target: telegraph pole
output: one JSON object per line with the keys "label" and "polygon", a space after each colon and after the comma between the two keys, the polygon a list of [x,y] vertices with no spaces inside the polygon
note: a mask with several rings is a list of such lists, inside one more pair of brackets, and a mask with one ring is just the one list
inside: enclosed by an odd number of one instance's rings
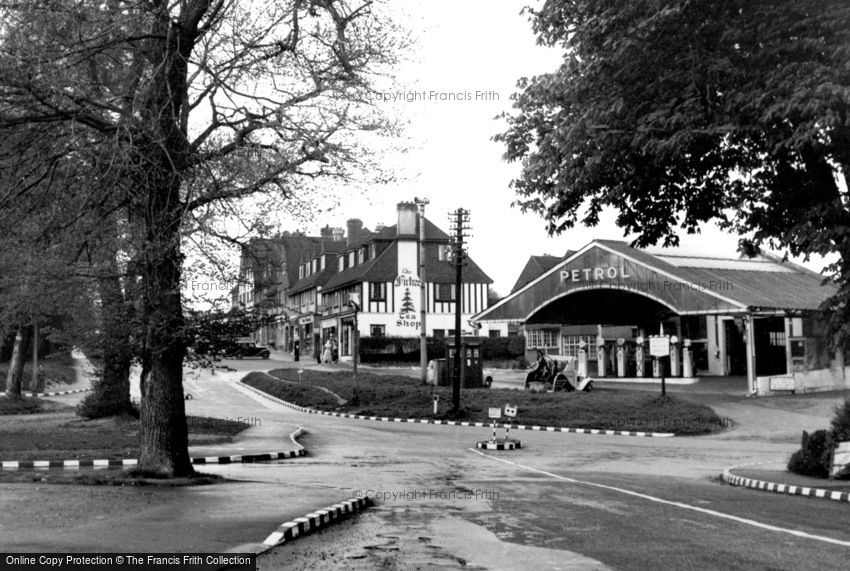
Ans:
{"label": "telegraph pole", "polygon": [[456,269],[455,294],[455,328],[454,351],[452,396],[453,400],[453,408],[456,413],[460,409],[461,359],[461,319],[463,299],[462,273],[465,257],[465,238],[469,229],[469,211],[459,207],[457,210],[450,214],[450,227],[454,231],[453,242],[453,257]]}
{"label": "telegraph pole", "polygon": [[426,310],[427,300],[425,274],[425,207],[430,201],[426,198],[421,199],[417,197],[413,200],[419,206],[419,227],[420,231],[419,244],[419,269],[420,291],[420,322],[421,326],[420,337],[420,364],[421,368],[420,375],[420,379],[423,384],[427,382],[427,367],[428,363],[427,348]]}

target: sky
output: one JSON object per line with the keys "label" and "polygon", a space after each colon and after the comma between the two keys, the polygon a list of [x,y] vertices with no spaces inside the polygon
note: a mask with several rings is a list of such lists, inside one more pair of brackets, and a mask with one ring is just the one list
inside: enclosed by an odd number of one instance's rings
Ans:
{"label": "sky", "polygon": [[[502,160],[503,147],[490,138],[504,129],[504,123],[493,118],[511,108],[510,97],[519,78],[555,70],[560,62],[563,51],[537,46],[528,17],[519,13],[530,0],[405,0],[404,24],[412,31],[416,50],[397,71],[396,87],[387,94],[387,105],[409,121],[404,133],[411,148],[401,157],[387,157],[397,166],[399,179],[389,186],[368,189],[367,194],[343,199],[341,205],[307,230],[315,232],[325,224],[344,227],[348,218],[361,218],[370,229],[378,223],[395,224],[395,203],[427,197],[426,217],[448,232],[448,211],[461,207],[471,211],[472,236],[469,241],[470,255],[493,280],[497,293],[507,295],[530,255],[561,255],[567,250],[580,248],[595,238],[624,239],[611,213],[606,214],[596,228],[576,228],[550,238],[541,217],[510,207],[515,195],[508,185],[519,172],[519,166]],[[714,245],[734,252],[737,240],[710,227],[705,229]]]}
{"label": "sky", "polygon": [[[503,147],[490,139],[505,128],[495,116],[512,108],[510,98],[520,77],[556,70],[563,54],[561,50],[537,46],[528,17],[519,13],[526,4],[539,5],[533,0],[407,0],[394,4],[415,45],[396,71],[396,85],[388,89],[385,101],[379,102],[405,121],[403,152],[387,151],[386,162],[396,169],[397,181],[368,189],[363,193],[341,193],[339,205],[310,222],[301,221],[296,229],[315,235],[325,225],[344,227],[347,219],[360,218],[372,230],[376,224],[395,225],[397,202],[427,197],[426,217],[448,232],[448,212],[462,206],[471,212],[472,235],[469,241],[469,254],[494,281],[493,287],[500,295],[507,295],[530,255],[563,255],[566,250],[577,250],[594,239],[628,239],[614,222],[614,212],[605,212],[596,228],[577,227],[553,238],[547,234],[545,221],[533,213],[524,213],[510,205],[516,198],[509,185],[519,172],[519,166],[502,160]],[[709,243],[712,251],[735,253],[737,238],[707,225],[700,236],[682,236],[682,245],[702,247]],[[816,263],[806,265],[818,271],[821,267]]]}

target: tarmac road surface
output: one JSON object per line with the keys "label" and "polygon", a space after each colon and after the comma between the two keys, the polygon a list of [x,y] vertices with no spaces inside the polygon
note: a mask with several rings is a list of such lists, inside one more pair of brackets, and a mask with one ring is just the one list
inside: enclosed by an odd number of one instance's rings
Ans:
{"label": "tarmac road surface", "polygon": [[[124,490],[110,491],[110,502],[93,502],[82,529],[73,529],[80,516],[58,515],[50,524],[60,542],[43,541],[18,517],[0,516],[0,536],[4,547],[31,550],[53,545],[55,551],[88,539],[79,549],[109,550],[110,542],[121,541],[127,550],[146,545],[141,551],[244,550],[255,548],[279,523],[358,494],[376,498],[375,508],[319,533],[276,547],[259,558],[260,569],[462,568],[467,569],[719,569],[843,569],[850,555],[850,504],[775,495],[721,485],[716,477],[729,465],[786,458],[797,446],[789,442],[771,442],[749,433],[745,437],[653,438],[598,436],[523,431],[516,434],[524,443],[521,451],[480,453],[474,442],[490,438],[490,429],[352,420],[301,413],[263,399],[236,384],[242,374],[206,374],[186,378],[187,389],[195,398],[187,403],[188,413],[227,418],[257,418],[257,425],[230,447],[252,452],[283,444],[292,428],[302,425],[309,433],[301,439],[311,456],[274,464],[204,466],[203,471],[222,474],[240,482],[200,489],[175,489],[163,494],[147,491],[139,512],[126,508],[116,496],[127,495]],[[309,365],[247,360],[227,363],[240,370]],[[8,511],[8,487],[0,486],[1,514]],[[147,538],[133,529],[155,533]],[[48,491],[57,502],[59,492]]]}

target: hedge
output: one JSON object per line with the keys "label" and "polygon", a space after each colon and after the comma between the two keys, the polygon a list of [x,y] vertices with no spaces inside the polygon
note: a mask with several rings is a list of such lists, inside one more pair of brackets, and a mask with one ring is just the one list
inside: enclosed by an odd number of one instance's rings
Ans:
{"label": "hedge", "polygon": [[[405,337],[373,336],[360,338],[360,359],[362,363],[375,363],[406,362],[415,363],[420,361],[420,337]],[[525,338],[520,336],[494,338],[484,337],[477,338],[481,344],[482,360],[510,360],[525,357]],[[429,360],[446,357],[447,338],[427,337],[427,354]]]}

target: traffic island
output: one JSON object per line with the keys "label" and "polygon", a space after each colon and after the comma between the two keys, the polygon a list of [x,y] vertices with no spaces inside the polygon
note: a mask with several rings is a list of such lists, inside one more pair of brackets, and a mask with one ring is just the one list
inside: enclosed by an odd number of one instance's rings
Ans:
{"label": "traffic island", "polygon": [[[384,376],[363,374],[358,379],[361,385],[370,387],[368,393],[361,392],[358,405],[352,404],[354,382],[349,374],[304,370],[303,385],[296,385],[289,379],[255,371],[241,379],[239,386],[287,407],[305,413],[360,420],[474,427],[487,427],[489,409],[511,400],[522,412],[523,424],[513,424],[511,429],[579,434],[648,437],[666,437],[703,434],[721,431],[731,423],[730,419],[721,418],[709,407],[684,401],[671,396],[640,395],[614,390],[589,393],[558,393],[542,395],[501,389],[479,389],[466,391],[462,396],[463,418],[433,414],[434,395],[440,395],[440,402],[451,401],[450,392],[442,387],[412,386],[407,377]],[[343,407],[323,389],[327,389],[347,400]],[[288,370],[276,370],[271,373],[286,375]],[[670,429],[662,432],[652,430],[655,426]],[[561,422],[569,422],[574,426],[557,426]]]}
{"label": "traffic island", "polygon": [[[33,469],[37,470],[42,469],[117,468],[135,468],[138,464],[138,458],[112,458],[110,459],[85,459],[0,461],[0,471]],[[221,456],[203,456],[190,458],[192,465],[232,464],[262,463],[307,456],[307,450],[296,439],[304,433],[304,428],[300,427],[288,436],[294,449],[283,451],[266,452]]]}
{"label": "traffic island", "polygon": [[831,500],[848,503],[850,499],[850,481],[824,480],[791,473],[786,470],[783,463],[768,462],[764,463],[739,465],[728,468],[721,474],[721,481],[729,485],[778,494],[791,495]]}
{"label": "traffic island", "polygon": [[492,450],[508,450],[521,449],[522,447],[521,441],[513,439],[498,439],[496,440],[478,441],[476,445],[477,449]]}

